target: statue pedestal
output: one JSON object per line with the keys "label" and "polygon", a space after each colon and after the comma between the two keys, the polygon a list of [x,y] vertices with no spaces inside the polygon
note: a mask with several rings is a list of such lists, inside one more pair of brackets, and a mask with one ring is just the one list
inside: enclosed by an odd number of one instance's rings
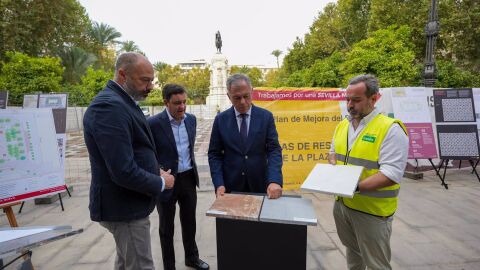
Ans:
{"label": "statue pedestal", "polygon": [[206,103],[209,112],[213,112],[210,118],[214,118],[218,110],[222,111],[231,106],[231,102],[229,100],[227,96],[227,90],[226,83],[228,76],[228,60],[222,53],[218,53],[213,56],[210,67],[210,89],[209,94],[206,99]]}

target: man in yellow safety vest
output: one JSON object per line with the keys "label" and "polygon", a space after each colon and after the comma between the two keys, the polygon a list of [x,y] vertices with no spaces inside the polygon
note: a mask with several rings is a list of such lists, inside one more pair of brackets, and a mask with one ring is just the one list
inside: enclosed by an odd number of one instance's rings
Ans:
{"label": "man in yellow safety vest", "polygon": [[405,126],[398,120],[382,115],[375,107],[375,103],[380,98],[378,81],[373,75],[360,75],[351,79],[346,90],[346,99],[349,116],[339,123],[335,131],[329,156],[329,164],[355,165],[364,167],[354,198],[337,197],[334,206],[333,213],[338,234],[341,241],[346,247],[346,253],[348,269],[391,269],[390,262],[391,257],[390,240],[393,216],[397,207],[400,184],[407,161],[408,151],[408,138]]}

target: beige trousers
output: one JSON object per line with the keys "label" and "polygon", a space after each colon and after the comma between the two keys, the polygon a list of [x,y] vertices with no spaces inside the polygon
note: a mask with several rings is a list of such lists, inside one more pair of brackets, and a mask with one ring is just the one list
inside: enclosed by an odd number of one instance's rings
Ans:
{"label": "beige trousers", "polygon": [[385,218],[371,215],[354,210],[346,207],[340,199],[334,203],[333,213],[338,235],[341,241],[346,248],[346,256],[348,269],[353,270],[362,270],[368,268],[369,270],[392,269],[390,263],[391,258],[390,239],[392,231],[392,226],[393,216]]}

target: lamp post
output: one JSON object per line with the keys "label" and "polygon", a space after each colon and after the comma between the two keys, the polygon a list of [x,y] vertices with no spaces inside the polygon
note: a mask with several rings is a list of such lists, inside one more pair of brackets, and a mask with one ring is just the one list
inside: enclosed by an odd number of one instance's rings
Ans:
{"label": "lamp post", "polygon": [[428,87],[432,87],[435,85],[436,77],[436,70],[434,52],[435,50],[436,40],[438,36],[440,27],[438,19],[438,0],[432,0],[429,15],[429,20],[425,27],[425,31],[427,40],[426,47],[426,54],[424,72],[424,86]]}

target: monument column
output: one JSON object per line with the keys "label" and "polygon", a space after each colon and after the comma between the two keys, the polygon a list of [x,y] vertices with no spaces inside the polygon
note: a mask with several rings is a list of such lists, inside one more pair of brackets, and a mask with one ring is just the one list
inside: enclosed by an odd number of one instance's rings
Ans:
{"label": "monument column", "polygon": [[211,111],[215,114],[211,115],[212,119],[218,110],[222,111],[231,106],[231,102],[229,100],[227,96],[227,90],[226,83],[228,76],[228,61],[226,57],[221,52],[222,42],[219,30],[217,31],[215,39],[216,46],[217,52],[213,57],[211,61],[210,70],[210,85],[209,94],[206,99],[206,104],[210,111]]}
{"label": "monument column", "polygon": [[230,106],[230,102],[227,96],[227,89],[226,84],[228,73],[228,61],[226,57],[220,53],[216,53],[212,59],[210,67],[210,90],[205,103],[209,106],[213,106],[222,110]]}

